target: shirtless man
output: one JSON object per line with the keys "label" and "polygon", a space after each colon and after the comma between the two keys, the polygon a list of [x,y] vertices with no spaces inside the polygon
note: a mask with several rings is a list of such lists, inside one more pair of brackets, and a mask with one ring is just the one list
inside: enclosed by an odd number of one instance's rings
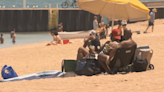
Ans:
{"label": "shirtless man", "polygon": [[98,56],[98,60],[104,69],[109,73],[110,72],[109,69],[107,69],[105,62],[108,60],[109,56],[113,49],[118,47],[119,41],[121,38],[121,31],[118,29],[113,29],[111,35],[110,34],[111,38],[111,42],[107,41],[109,42],[106,42],[106,44],[102,47],[107,47],[105,45],[108,45],[108,49],[104,51],[103,49]]}
{"label": "shirtless man", "polygon": [[[131,35],[132,37],[132,33],[130,29],[125,29],[124,32],[124,38],[125,40],[118,44],[113,43],[115,42],[110,42],[109,49],[108,51],[110,51],[109,55],[101,54],[98,55],[98,59],[103,68],[107,71],[106,72],[110,74],[111,72],[109,65],[110,65],[110,62],[114,56],[117,49],[120,48],[129,48],[134,46],[135,45],[137,44],[132,40]],[[121,62],[117,62],[116,65],[116,66],[120,66]]]}
{"label": "shirtless man", "polygon": [[15,33],[15,29],[14,28],[11,32],[11,39],[14,33]]}
{"label": "shirtless man", "polygon": [[11,34],[12,42],[15,43],[16,35],[15,30],[14,28],[12,32],[11,30]]}
{"label": "shirtless man", "polygon": [[15,43],[16,35],[17,34],[13,33],[12,38],[13,40],[11,41]]}

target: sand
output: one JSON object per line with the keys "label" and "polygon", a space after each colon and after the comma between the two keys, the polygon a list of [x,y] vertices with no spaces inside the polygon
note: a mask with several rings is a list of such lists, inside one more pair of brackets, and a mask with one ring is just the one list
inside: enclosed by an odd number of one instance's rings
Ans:
{"label": "sand", "polygon": [[[130,24],[129,23],[127,27],[132,29],[134,32],[139,30],[142,32],[139,35],[135,33],[133,35],[133,39],[137,42],[138,46],[148,45],[154,50],[154,54],[152,58],[151,63],[155,65],[155,70],[138,73],[135,72],[123,75],[124,74],[110,75],[104,75],[94,76],[90,77],[82,76],[67,78],[55,78],[47,79],[31,80],[11,82],[6,82],[0,83],[0,92],[56,92],[71,92],[69,91],[76,92],[142,92],[164,92],[164,64],[163,62],[164,58],[164,45],[163,47],[164,39],[164,33],[163,29],[164,25],[164,19],[155,19],[155,26],[153,34],[150,27],[148,31],[151,33],[143,34],[146,28],[148,23],[147,21]],[[29,44],[0,49],[0,70],[6,64],[12,66],[19,76],[43,71],[48,70],[61,70],[61,63],[63,59],[76,59],[76,56],[78,48],[83,45],[83,42],[76,42],[72,44],[52,46],[44,46],[49,42],[43,42],[41,43]],[[101,43],[103,43],[108,40],[101,40]],[[72,39],[74,40],[81,40],[83,39]]]}

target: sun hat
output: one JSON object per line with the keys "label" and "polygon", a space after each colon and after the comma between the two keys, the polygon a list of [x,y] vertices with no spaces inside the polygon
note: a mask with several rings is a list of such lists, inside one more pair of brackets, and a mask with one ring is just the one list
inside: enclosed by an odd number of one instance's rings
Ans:
{"label": "sun hat", "polygon": [[88,34],[92,35],[96,35],[96,31],[94,30],[92,30],[88,32],[90,33]]}

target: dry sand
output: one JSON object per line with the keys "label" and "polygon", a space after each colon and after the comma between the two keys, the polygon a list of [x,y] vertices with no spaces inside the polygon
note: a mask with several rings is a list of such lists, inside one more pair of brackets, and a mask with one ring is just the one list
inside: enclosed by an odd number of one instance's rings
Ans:
{"label": "dry sand", "polygon": [[[154,54],[153,57],[151,61],[155,66],[155,70],[148,71],[139,73],[131,73],[124,75],[120,74],[114,75],[103,75],[88,77],[84,76],[68,78],[55,78],[47,79],[31,80],[12,82],[8,82],[0,83],[0,92],[6,92],[10,91],[15,92],[60,92],[58,91],[67,92],[71,92],[69,91],[78,92],[90,92],[88,91],[95,92],[142,92],[164,92],[164,62],[163,64],[164,56],[164,29],[163,31],[164,23],[164,19],[159,19],[155,20],[155,26],[153,34],[150,27],[149,30],[150,33],[144,34],[143,33],[143,32],[146,28],[148,23],[147,21],[143,22],[140,22],[132,24],[128,24],[127,28],[131,28],[134,31],[140,30],[142,34],[138,35],[134,33],[133,38],[137,43],[139,47],[140,46],[148,45],[154,50]],[[12,66],[19,76],[48,70],[61,70],[61,61],[64,59],[76,59],[76,56],[78,47],[82,46],[83,42],[77,42],[72,44],[52,46],[44,46],[48,43],[46,42],[41,42],[43,43],[30,44],[17,46],[1,49],[0,50],[0,70],[6,64]],[[103,40],[101,42],[103,43],[107,40]],[[1,80],[3,78],[1,77],[0,77]],[[74,40],[78,40],[80,39],[76,39]]]}

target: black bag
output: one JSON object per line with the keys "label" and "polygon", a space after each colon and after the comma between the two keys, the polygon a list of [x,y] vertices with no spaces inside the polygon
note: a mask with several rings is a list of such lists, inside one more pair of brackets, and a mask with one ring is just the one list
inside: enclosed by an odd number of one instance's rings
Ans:
{"label": "black bag", "polygon": [[137,58],[135,62],[133,64],[133,71],[138,72],[146,71],[147,69],[148,62],[146,58],[145,60],[139,59]]}
{"label": "black bag", "polygon": [[89,76],[101,73],[99,66],[98,60],[94,59],[85,59],[78,61],[78,62],[75,73],[78,75],[85,75]]}

